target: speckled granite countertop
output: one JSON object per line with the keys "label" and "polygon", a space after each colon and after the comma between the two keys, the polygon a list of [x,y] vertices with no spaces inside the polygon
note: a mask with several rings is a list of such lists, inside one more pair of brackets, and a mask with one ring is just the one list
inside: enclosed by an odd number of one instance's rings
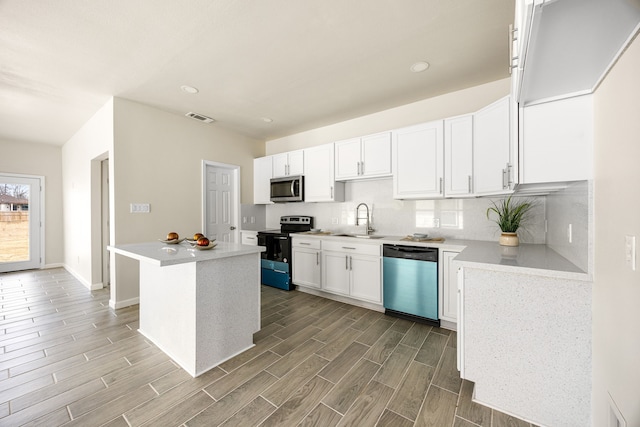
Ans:
{"label": "speckled granite countertop", "polygon": [[186,242],[178,244],[165,244],[161,242],[147,242],[149,243],[128,244],[109,246],[108,249],[118,254],[142,261],[162,266],[219,259],[255,253],[263,252],[266,248],[259,246],[244,245],[233,243],[219,242],[214,248],[207,250],[200,250],[194,248]]}

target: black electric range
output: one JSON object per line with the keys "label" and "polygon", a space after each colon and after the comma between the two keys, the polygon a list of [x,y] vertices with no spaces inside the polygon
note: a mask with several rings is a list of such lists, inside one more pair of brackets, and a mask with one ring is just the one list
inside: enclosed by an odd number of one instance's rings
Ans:
{"label": "black electric range", "polygon": [[291,233],[308,231],[313,228],[314,218],[309,216],[282,216],[280,219],[281,230],[270,230],[260,231],[257,233],[258,245],[266,247],[266,251],[261,253],[261,283],[267,285],[286,290],[292,290],[294,286],[291,279]]}

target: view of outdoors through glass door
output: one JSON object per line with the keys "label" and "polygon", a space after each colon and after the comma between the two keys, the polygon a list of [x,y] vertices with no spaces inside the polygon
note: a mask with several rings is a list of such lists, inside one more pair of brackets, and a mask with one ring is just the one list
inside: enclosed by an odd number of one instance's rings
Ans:
{"label": "view of outdoors through glass door", "polygon": [[41,262],[40,245],[40,178],[24,177],[0,174],[0,272],[13,271],[39,267]]}

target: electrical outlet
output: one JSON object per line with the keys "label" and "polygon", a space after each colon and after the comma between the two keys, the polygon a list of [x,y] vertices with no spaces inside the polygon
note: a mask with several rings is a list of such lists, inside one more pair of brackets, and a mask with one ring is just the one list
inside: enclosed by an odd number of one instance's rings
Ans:
{"label": "electrical outlet", "polygon": [[337,217],[333,217],[331,220],[331,222],[334,226],[335,225],[339,224],[339,219]]}
{"label": "electrical outlet", "polygon": [[625,238],[625,260],[627,265],[629,265],[632,271],[636,271],[636,240],[635,236],[630,236],[626,235]]}
{"label": "electrical outlet", "polygon": [[251,216],[250,219],[250,221],[253,225],[255,222],[255,216]]}
{"label": "electrical outlet", "polygon": [[244,216],[242,218],[242,223],[245,224],[247,223],[247,218],[248,217]]}

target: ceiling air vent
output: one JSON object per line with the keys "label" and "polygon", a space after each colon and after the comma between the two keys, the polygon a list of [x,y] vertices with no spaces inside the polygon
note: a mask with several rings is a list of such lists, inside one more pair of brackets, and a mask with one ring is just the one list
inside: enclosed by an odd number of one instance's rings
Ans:
{"label": "ceiling air vent", "polygon": [[205,123],[211,123],[215,121],[215,120],[209,117],[199,114],[193,112],[189,112],[184,115],[188,117]]}

